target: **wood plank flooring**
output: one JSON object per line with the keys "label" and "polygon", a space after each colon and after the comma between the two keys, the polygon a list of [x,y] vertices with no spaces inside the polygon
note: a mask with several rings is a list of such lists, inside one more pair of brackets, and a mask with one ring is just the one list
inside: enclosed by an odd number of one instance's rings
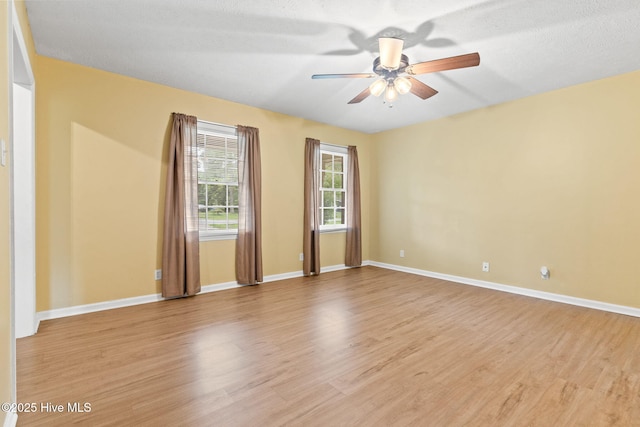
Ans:
{"label": "wood plank flooring", "polygon": [[[186,299],[161,302],[42,322],[38,335],[17,340],[19,402],[63,404],[64,412],[19,413],[18,426],[90,425],[95,426],[281,426],[577,426],[640,425],[640,319],[487,290],[373,267],[365,267],[201,295]],[[69,413],[67,403],[89,403],[91,412]]]}

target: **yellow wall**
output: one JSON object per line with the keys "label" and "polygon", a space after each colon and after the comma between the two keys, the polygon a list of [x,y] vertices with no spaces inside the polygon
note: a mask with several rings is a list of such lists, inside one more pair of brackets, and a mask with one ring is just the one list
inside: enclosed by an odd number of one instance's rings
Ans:
{"label": "yellow wall", "polygon": [[[332,143],[358,145],[363,186],[364,258],[377,261],[625,305],[640,307],[640,294],[636,285],[640,264],[635,261],[635,244],[640,236],[640,173],[636,172],[640,153],[639,135],[640,73],[633,73],[375,135],[366,135],[43,57],[37,55],[37,311],[157,293],[160,283],[153,280],[153,270],[160,267],[162,207],[170,113],[175,111],[222,123],[260,127],[263,160],[264,263],[266,275],[299,271],[302,240],[302,163],[304,138],[310,136]],[[202,282],[206,285],[234,280],[234,241],[220,241],[201,243]],[[322,235],[322,265],[342,264],[344,255],[344,234]],[[538,270],[543,264],[551,268],[551,280],[542,282]],[[479,271],[482,260],[492,263],[489,274]],[[400,248],[406,251],[405,259],[398,256]]]}
{"label": "yellow wall", "polygon": [[[636,307],[640,307],[638,244],[640,238],[640,72],[634,72],[456,116],[374,135],[375,150],[372,167],[372,211],[372,258],[382,262]],[[542,281],[538,270],[543,264],[551,268],[551,280]],[[481,273],[482,261],[491,262],[491,272]],[[406,258],[399,258],[399,249],[405,249]]]}
{"label": "yellow wall", "polygon": [[[222,123],[253,126],[260,129],[263,178],[263,258],[265,275],[301,271],[298,255],[302,249],[303,159],[305,137],[313,137],[329,143],[358,146],[362,173],[363,207],[369,204],[370,136],[309,121],[167,87],[44,57],[38,56],[36,69],[37,201],[37,311],[157,293],[160,283],[153,280],[154,269],[160,268],[162,207],[171,112],[178,112],[195,115],[200,119]],[[203,285],[234,281],[234,241],[214,241],[201,243],[201,268]],[[322,262],[324,266],[344,263],[344,233],[322,235]],[[369,209],[363,209],[364,239],[364,259],[368,259]]]}

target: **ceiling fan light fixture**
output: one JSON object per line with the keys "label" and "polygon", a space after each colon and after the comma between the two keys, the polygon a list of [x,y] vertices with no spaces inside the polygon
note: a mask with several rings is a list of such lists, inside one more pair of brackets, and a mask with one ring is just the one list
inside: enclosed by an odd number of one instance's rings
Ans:
{"label": "ceiling fan light fixture", "polygon": [[410,80],[404,77],[397,77],[394,82],[394,85],[396,89],[399,94],[405,94],[409,92],[411,88],[411,84],[412,85]]}
{"label": "ceiling fan light fixture", "polygon": [[382,67],[388,70],[394,70],[398,69],[400,65],[402,52],[404,41],[401,39],[385,37],[381,37],[379,40],[380,62]]}
{"label": "ceiling fan light fixture", "polygon": [[370,86],[369,88],[372,95],[379,97],[385,90],[387,86],[387,81],[383,78],[379,78],[373,82]]}
{"label": "ceiling fan light fixture", "polygon": [[389,103],[390,104],[394,102],[398,97],[398,92],[395,87],[392,81],[387,85],[384,97],[385,102]]}

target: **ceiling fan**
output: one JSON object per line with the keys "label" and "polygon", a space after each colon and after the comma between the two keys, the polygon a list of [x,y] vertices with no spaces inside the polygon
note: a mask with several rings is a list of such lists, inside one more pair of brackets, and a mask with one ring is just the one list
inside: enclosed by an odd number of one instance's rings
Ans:
{"label": "ceiling fan", "polygon": [[435,89],[412,77],[416,75],[476,66],[480,64],[480,57],[478,53],[474,53],[417,63],[411,65],[407,56],[402,53],[404,41],[398,38],[386,37],[378,38],[380,55],[373,63],[373,73],[327,74],[313,74],[311,79],[344,78],[377,78],[371,85],[348,102],[350,104],[360,103],[370,95],[379,96],[384,92],[384,99],[391,106],[398,96],[410,92],[424,100],[438,93]]}

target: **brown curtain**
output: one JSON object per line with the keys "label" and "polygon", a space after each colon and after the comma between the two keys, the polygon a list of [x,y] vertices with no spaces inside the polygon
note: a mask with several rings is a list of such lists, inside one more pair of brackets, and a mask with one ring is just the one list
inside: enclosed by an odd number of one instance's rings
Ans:
{"label": "brown curtain", "polygon": [[239,178],[238,182],[239,212],[238,235],[236,243],[236,276],[238,284],[246,284],[253,285],[263,281],[261,238],[261,167],[260,152],[259,129],[237,125],[238,143],[238,168]]}
{"label": "brown curtain", "polygon": [[348,153],[347,182],[347,215],[346,224],[347,228],[346,235],[346,246],[345,265],[349,267],[356,267],[362,265],[361,236],[361,212],[359,166],[356,146],[348,146]]}
{"label": "brown curtain", "polygon": [[173,113],[173,119],[167,174],[164,211],[163,251],[162,260],[162,296],[166,298],[194,295],[200,291],[199,241],[197,191],[197,117]]}
{"label": "brown curtain", "polygon": [[304,190],[304,220],[303,251],[304,256],[303,265],[303,273],[305,276],[316,275],[320,273],[320,255],[319,240],[320,236],[319,223],[319,205],[320,189],[318,172],[320,164],[320,141],[310,138],[306,138],[305,149]]}

